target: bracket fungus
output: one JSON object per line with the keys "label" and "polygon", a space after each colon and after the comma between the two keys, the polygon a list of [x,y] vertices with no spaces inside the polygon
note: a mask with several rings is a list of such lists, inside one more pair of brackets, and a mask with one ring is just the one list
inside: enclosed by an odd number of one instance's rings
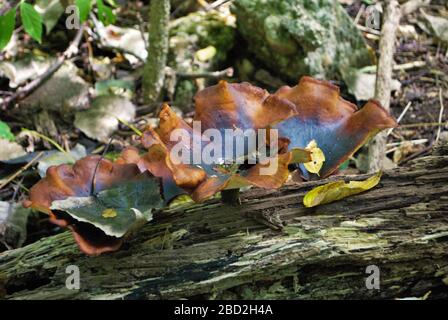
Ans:
{"label": "bracket fungus", "polygon": [[[340,96],[338,87],[326,81],[317,80],[310,77],[302,77],[298,85],[293,87],[283,86],[274,95],[288,100],[294,104],[296,109],[296,115],[280,123],[276,127],[279,131],[279,135],[286,138],[290,141],[289,148],[305,148],[313,139],[325,155],[325,161],[320,171],[320,177],[325,178],[331,174],[367,141],[383,129],[396,127],[397,123],[377,101],[371,100],[361,109],[357,111],[357,106],[345,100]],[[302,168],[302,172],[306,178],[310,177],[306,169]]]}
{"label": "bracket fungus", "polygon": [[[166,104],[161,109],[158,128],[146,128],[141,138],[142,151],[134,147],[126,148],[114,163],[97,156],[89,156],[77,161],[73,166],[63,165],[48,168],[46,177],[30,189],[30,197],[24,205],[49,214],[52,222],[71,229],[82,251],[91,255],[117,250],[124,239],[140,224],[151,220],[153,210],[160,208],[179,195],[188,194],[197,202],[203,201],[220,191],[252,185],[265,188],[279,188],[287,181],[289,174],[288,165],[298,162],[304,178],[311,178],[316,173],[323,177],[330,175],[371,137],[383,129],[397,126],[397,122],[375,101],[371,100],[360,110],[353,104],[340,97],[339,88],[328,82],[304,76],[295,87],[282,87],[274,94],[246,83],[232,84],[222,81],[197,93],[195,97],[196,114],[194,120],[200,122],[200,127],[191,126],[182,119]],[[249,135],[244,134],[244,130],[258,131],[262,129],[267,131],[264,135],[256,135],[252,144],[248,143]],[[225,148],[227,129],[238,132],[231,137],[231,149]],[[241,138],[245,147],[227,157],[227,151],[235,151],[234,144]],[[264,159],[260,155],[260,146],[264,146],[266,151]],[[271,136],[273,130],[278,129],[278,135]],[[214,161],[204,161],[204,154]]]}

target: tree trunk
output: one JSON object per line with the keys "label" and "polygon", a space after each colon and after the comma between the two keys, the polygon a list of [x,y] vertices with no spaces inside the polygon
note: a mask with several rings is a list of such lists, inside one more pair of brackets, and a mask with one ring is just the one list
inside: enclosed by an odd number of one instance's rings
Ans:
{"label": "tree trunk", "polygon": [[[448,270],[448,145],[434,150],[433,155],[415,160],[410,167],[384,172],[380,185],[369,191],[334,203],[306,209],[302,204],[303,195],[313,187],[342,177],[333,177],[326,180],[287,185],[279,190],[254,189],[241,193],[241,206],[222,205],[215,199],[204,204],[174,208],[161,212],[118,252],[97,257],[88,257],[80,253],[70,234],[66,232],[46,238],[25,247],[0,254],[0,289],[8,299],[110,299],[225,298],[244,299],[269,298],[276,299],[383,298],[420,297],[431,291],[428,298],[448,298]],[[70,264],[78,266],[80,271],[80,290],[66,289],[67,268]],[[365,283],[372,284],[366,269],[371,264],[379,268],[379,289],[368,289]],[[349,179],[364,179],[369,175],[361,175]]]}
{"label": "tree trunk", "polygon": [[144,68],[143,79],[143,92],[145,103],[154,103],[159,99],[164,83],[169,41],[169,29],[170,7],[170,0],[158,0],[156,1],[151,1],[149,15],[149,44],[147,61]]}

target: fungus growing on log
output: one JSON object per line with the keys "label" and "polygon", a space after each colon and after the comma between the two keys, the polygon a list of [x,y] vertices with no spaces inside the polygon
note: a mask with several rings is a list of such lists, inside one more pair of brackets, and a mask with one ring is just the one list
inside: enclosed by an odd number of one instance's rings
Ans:
{"label": "fungus growing on log", "polygon": [[[49,214],[52,222],[71,229],[82,251],[91,255],[117,250],[125,237],[132,233],[139,225],[152,219],[152,211],[162,207],[179,195],[188,194],[197,202],[201,202],[223,190],[237,190],[244,186],[256,186],[271,189],[280,187],[288,180],[290,164],[299,163],[304,178],[312,178],[315,172],[321,177],[326,177],[332,173],[370,138],[382,129],[394,127],[398,124],[376,101],[370,101],[358,112],[356,106],[340,97],[339,88],[328,82],[304,76],[296,87],[282,87],[274,95],[247,83],[232,84],[222,81],[218,84],[198,92],[195,98],[196,108],[195,121],[199,122],[199,128],[189,125],[166,104],[162,108],[158,127],[145,130],[141,138],[141,144],[146,150],[142,152],[135,147],[126,148],[114,163],[97,156],[89,156],[76,162],[73,166],[63,165],[48,168],[47,176],[30,189],[30,198],[24,205]],[[264,135],[247,135],[244,130],[257,133],[264,129]],[[239,149],[234,145],[239,138],[243,143],[243,147]],[[228,130],[235,130],[230,140],[226,141]],[[264,153],[260,151],[260,146],[264,146]],[[230,149],[226,146],[230,142]]]}

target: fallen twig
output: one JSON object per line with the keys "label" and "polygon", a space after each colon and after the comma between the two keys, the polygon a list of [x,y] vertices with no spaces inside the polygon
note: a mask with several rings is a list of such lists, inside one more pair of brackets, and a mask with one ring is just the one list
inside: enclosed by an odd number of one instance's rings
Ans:
{"label": "fallen twig", "polygon": [[401,14],[404,15],[402,16],[407,15],[415,11],[421,7],[426,6],[430,4],[431,0],[412,0],[408,1],[401,6]]}
{"label": "fallen twig", "polygon": [[206,78],[215,79],[220,79],[233,76],[234,70],[232,67],[230,67],[220,71],[207,72],[193,73],[186,73],[176,72],[176,74],[179,78],[188,79]]}
{"label": "fallen twig", "polygon": [[412,69],[416,68],[420,68],[426,66],[427,64],[427,62],[423,61],[415,61],[411,62],[397,65],[396,64],[393,68],[394,71],[403,71]]}
{"label": "fallen twig", "polygon": [[206,11],[215,10],[217,9],[224,4],[228,2],[232,1],[234,0],[218,0],[212,3],[207,5]]}
{"label": "fallen twig", "polygon": [[33,165],[44,153],[45,152],[39,152],[32,160],[25,165],[12,175],[5,181],[1,184],[0,185],[0,190],[2,189],[12,181],[23,172]]}
{"label": "fallen twig", "polygon": [[434,127],[448,125],[448,123],[436,122],[431,122],[429,123],[421,123],[405,124],[399,125],[401,126],[397,129],[403,128],[407,128],[424,127]]}
{"label": "fallen twig", "polygon": [[78,52],[78,48],[81,40],[84,28],[81,26],[76,35],[74,39],[64,53],[57,58],[56,62],[49,67],[43,74],[38,77],[22,87],[18,89],[11,95],[7,97],[3,100],[3,105],[5,109],[7,107],[15,101],[23,99],[28,96],[32,93],[43,84],[56,72],[57,72],[66,60],[71,58]]}
{"label": "fallen twig", "polygon": [[[442,89],[440,87],[439,89],[439,93],[440,109],[438,121],[440,123],[442,122],[442,118],[444,110],[444,106],[443,99]],[[437,143],[440,137],[441,131],[441,126],[438,126],[438,128],[436,136],[435,143]]]}
{"label": "fallen twig", "polygon": [[[402,119],[412,104],[412,102],[409,102],[404,109],[400,115],[397,120],[397,123],[399,123]],[[394,128],[392,128],[388,130],[386,136],[389,136],[392,132]]]}
{"label": "fallen twig", "polygon": [[356,25],[358,29],[364,32],[370,33],[378,36],[381,35],[381,32],[377,30],[370,28],[360,25]]}
{"label": "fallen twig", "polygon": [[407,144],[409,145],[416,146],[414,145],[424,144],[428,142],[428,139],[419,139],[415,140],[409,140],[392,143],[387,144],[387,147],[393,147],[385,152],[388,154],[397,150],[403,145]]}

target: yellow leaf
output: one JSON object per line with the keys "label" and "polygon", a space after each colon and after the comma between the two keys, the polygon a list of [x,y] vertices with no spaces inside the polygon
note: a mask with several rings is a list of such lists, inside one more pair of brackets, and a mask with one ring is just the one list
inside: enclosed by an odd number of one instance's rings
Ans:
{"label": "yellow leaf", "polygon": [[190,196],[185,194],[181,194],[183,195],[176,196],[169,204],[170,209],[171,207],[182,206],[180,205],[190,204],[194,202]]}
{"label": "yellow leaf", "polygon": [[102,217],[107,218],[113,218],[117,216],[117,212],[116,210],[112,208],[107,208],[109,209],[105,209],[102,213]]}
{"label": "yellow leaf", "polygon": [[370,189],[374,187],[380,182],[381,172],[379,172],[371,177],[363,181],[351,181],[348,183],[341,181],[332,182],[315,188],[308,192],[303,199],[303,204],[307,207],[313,207],[322,204],[330,203],[344,198],[353,195],[363,192]]}
{"label": "yellow leaf", "polygon": [[305,149],[311,152],[311,161],[306,163],[304,163],[304,166],[308,172],[313,173],[315,173],[319,175],[319,172],[321,169],[325,160],[325,156],[323,152],[317,145],[316,141],[312,140],[307,146]]}
{"label": "yellow leaf", "polygon": [[208,47],[198,50],[195,55],[198,60],[202,62],[205,62],[211,59],[216,55],[217,51],[215,47],[213,46],[208,46]]}

